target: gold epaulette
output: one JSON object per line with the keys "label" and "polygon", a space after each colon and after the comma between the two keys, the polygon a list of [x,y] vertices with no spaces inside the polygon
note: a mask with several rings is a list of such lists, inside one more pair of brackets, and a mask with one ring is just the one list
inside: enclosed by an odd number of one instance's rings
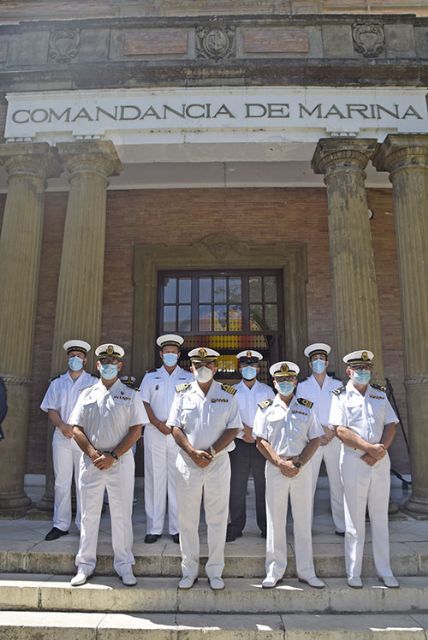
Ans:
{"label": "gold epaulette", "polygon": [[386,387],[382,385],[376,383],[370,382],[370,386],[373,387],[373,388],[383,392],[386,393]]}
{"label": "gold epaulette", "polygon": [[302,398],[298,398],[297,401],[300,404],[306,407],[311,409],[313,406],[313,402],[312,402],[309,400]]}
{"label": "gold epaulette", "polygon": [[183,383],[175,386],[175,391],[178,393],[186,391],[191,385],[191,383]]}
{"label": "gold epaulette", "polygon": [[236,388],[231,385],[225,384],[221,384],[221,388],[226,392],[232,395],[235,395],[236,391]]}
{"label": "gold epaulette", "polygon": [[270,406],[273,402],[273,400],[271,399],[267,399],[263,401],[258,403],[258,406],[262,409],[264,409]]}
{"label": "gold epaulette", "polygon": [[338,396],[346,390],[346,386],[342,386],[334,390],[333,391],[332,393]]}

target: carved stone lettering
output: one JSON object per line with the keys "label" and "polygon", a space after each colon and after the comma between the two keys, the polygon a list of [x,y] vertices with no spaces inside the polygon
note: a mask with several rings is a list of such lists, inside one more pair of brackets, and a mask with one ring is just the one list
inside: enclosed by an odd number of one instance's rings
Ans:
{"label": "carved stone lettering", "polygon": [[51,32],[49,42],[49,58],[58,63],[68,63],[77,56],[80,43],[80,29],[59,29]]}

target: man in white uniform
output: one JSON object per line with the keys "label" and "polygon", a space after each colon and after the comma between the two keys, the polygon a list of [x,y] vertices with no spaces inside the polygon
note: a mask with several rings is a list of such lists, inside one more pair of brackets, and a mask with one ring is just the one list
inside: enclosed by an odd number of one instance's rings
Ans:
{"label": "man in white uniform", "polygon": [[257,439],[257,446],[266,459],[266,501],[267,523],[266,560],[266,576],[262,583],[263,588],[272,588],[282,580],[287,564],[286,526],[287,522],[288,498],[290,497],[294,528],[294,544],[298,579],[315,588],[323,588],[325,583],[316,576],[313,559],[311,526],[313,498],[312,487],[312,474],[309,462],[319,445],[319,441],[324,432],[315,414],[311,409],[312,403],[308,400],[294,396],[299,368],[294,362],[282,361],[271,366],[270,373],[273,378],[277,394],[274,400],[267,400],[260,403],[254,422],[253,433]]}
{"label": "man in white uniform", "polygon": [[163,532],[167,501],[169,533],[178,545],[179,540],[175,481],[176,471],[175,465],[178,452],[178,448],[172,435],[171,429],[166,423],[175,393],[175,386],[193,381],[193,375],[179,366],[180,348],[184,341],[183,337],[168,333],[157,338],[157,344],[160,348],[160,356],[164,365],[146,373],[139,388],[150,422],[144,431],[144,492],[147,527],[145,543],[154,543],[159,539]]}
{"label": "man in white uniform", "polygon": [[76,489],[76,507],[75,524],[80,530],[80,496],[78,482],[80,463],[82,452],[73,438],[73,428],[69,420],[72,411],[82,391],[96,383],[99,380],[84,370],[87,360],[87,354],[92,347],[86,342],[79,340],[68,340],[63,346],[68,358],[68,371],[52,379],[41,404],[41,409],[47,413],[50,421],[55,427],[52,443],[52,451],[55,483],[54,500],[53,526],[44,539],[50,541],[55,540],[67,534],[72,521],[72,496],[71,492],[73,475]]}
{"label": "man in white uniform", "polygon": [[331,349],[329,345],[322,343],[315,343],[308,346],[304,351],[305,356],[309,359],[309,365],[312,371],[312,375],[297,385],[297,396],[306,398],[313,403],[313,408],[324,431],[320,441],[320,446],[312,457],[311,463],[313,482],[313,494],[315,494],[321,463],[324,459],[329,481],[331,510],[336,534],[343,536],[345,531],[343,489],[340,471],[340,459],[341,443],[336,434],[329,424],[330,407],[333,391],[342,386],[342,381],[327,375],[328,359]]}
{"label": "man in white uniform", "polygon": [[378,575],[387,587],[399,587],[398,582],[392,574],[389,553],[388,511],[390,487],[390,459],[387,451],[394,439],[398,420],[382,387],[370,383],[374,354],[367,350],[359,350],[346,355],[343,360],[347,365],[346,372],[350,379],[346,386],[334,391],[330,415],[330,423],[336,428],[337,434],[344,444],[341,456],[341,471],[344,488],[345,522],[346,526],[345,541],[345,557],[348,585],[354,588],[362,588],[361,572],[365,535],[365,519],[367,507],[371,525],[374,562]]}
{"label": "man in white uniform", "polygon": [[96,349],[97,365],[101,378],[97,384],[82,393],[69,421],[74,425],[74,437],[84,454],[81,460],[80,482],[81,498],[81,532],[79,549],[76,558],[77,574],[71,580],[72,587],[82,585],[93,574],[96,564],[96,554],[99,526],[104,494],[107,489],[111,521],[114,567],[125,586],[132,586],[137,584],[131,567],[135,563],[132,551],[133,540],[132,513],[134,486],[134,458],[131,448],[140,436],[142,427],[149,420],[138,392],[125,386],[118,378],[124,351],[119,345],[103,344]]}
{"label": "man in white uniform", "polygon": [[265,458],[258,450],[252,432],[254,419],[258,403],[264,400],[274,398],[274,393],[271,387],[257,380],[260,363],[263,357],[259,352],[252,350],[246,350],[237,354],[239,368],[242,378],[241,382],[235,386],[240,415],[244,426],[244,431],[238,435],[235,441],[235,449],[230,452],[231,472],[231,479],[229,509],[230,521],[228,525],[226,541],[230,542],[241,536],[246,523],[246,495],[249,476],[252,472],[255,488],[256,510],[256,520],[262,536],[266,537],[265,475]]}
{"label": "man in white uniform", "polygon": [[189,353],[195,378],[194,382],[181,385],[178,389],[171,408],[168,423],[180,448],[177,458],[177,495],[182,563],[182,578],[178,585],[180,589],[190,589],[197,579],[199,567],[199,539],[198,530],[201,501],[203,495],[208,541],[208,559],[205,569],[212,590],[220,590],[225,587],[221,576],[224,568],[224,552],[228,513],[230,482],[230,464],[228,452],[234,448],[234,439],[242,427],[234,387],[213,380],[216,370],[216,360],[219,354],[211,348],[196,348]]}

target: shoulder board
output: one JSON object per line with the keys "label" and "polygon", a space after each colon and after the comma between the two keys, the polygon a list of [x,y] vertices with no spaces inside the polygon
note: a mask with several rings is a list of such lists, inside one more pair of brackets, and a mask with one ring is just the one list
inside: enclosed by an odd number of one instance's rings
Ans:
{"label": "shoulder board", "polygon": [[225,384],[221,384],[221,388],[226,392],[232,395],[235,395],[236,391],[236,388],[231,385]]}
{"label": "shoulder board", "polygon": [[332,391],[334,392],[331,392],[335,395],[339,396],[341,393],[345,392],[346,388],[345,386],[342,386],[338,388]]}
{"label": "shoulder board", "polygon": [[176,385],[175,388],[176,392],[178,393],[186,391],[192,385],[189,383],[181,383],[183,384]]}
{"label": "shoulder board", "polygon": [[146,373],[153,373],[157,371],[157,369],[155,368],[153,368],[149,370],[146,370]]}
{"label": "shoulder board", "polygon": [[59,378],[61,378],[59,377],[63,374],[59,374],[49,379],[49,383],[50,383],[55,380]]}
{"label": "shoulder board", "polygon": [[300,404],[308,408],[312,408],[314,403],[309,400],[302,398],[298,398],[297,401]]}
{"label": "shoulder board", "polygon": [[370,386],[373,387],[373,388],[383,392],[386,393],[386,387],[376,383],[370,383]]}
{"label": "shoulder board", "polygon": [[264,409],[271,405],[273,402],[273,400],[271,399],[267,399],[263,401],[258,403],[258,406],[262,409]]}
{"label": "shoulder board", "polygon": [[343,383],[343,380],[338,378],[334,376],[332,376],[332,379],[339,382]]}

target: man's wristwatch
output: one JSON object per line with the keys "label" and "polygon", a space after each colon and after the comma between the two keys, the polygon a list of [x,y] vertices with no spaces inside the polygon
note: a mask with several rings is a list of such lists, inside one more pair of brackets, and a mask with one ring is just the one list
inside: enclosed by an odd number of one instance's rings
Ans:
{"label": "man's wristwatch", "polygon": [[297,460],[293,460],[293,466],[298,469],[302,467],[302,464],[300,460],[298,458]]}
{"label": "man's wristwatch", "polygon": [[114,450],[112,450],[108,452],[117,462],[119,460],[118,456]]}

